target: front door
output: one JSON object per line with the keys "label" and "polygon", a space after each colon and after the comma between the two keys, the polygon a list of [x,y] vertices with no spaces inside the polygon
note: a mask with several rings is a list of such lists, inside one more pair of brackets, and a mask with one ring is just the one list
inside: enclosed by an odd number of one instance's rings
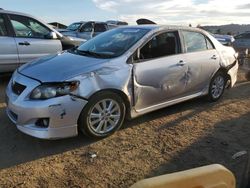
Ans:
{"label": "front door", "polygon": [[8,72],[13,71],[17,68],[19,62],[18,57],[17,47],[14,39],[13,36],[11,36],[7,29],[7,26],[6,21],[4,16],[0,14],[0,73],[4,72]]}
{"label": "front door", "polygon": [[33,19],[28,17],[10,14],[9,17],[15,33],[15,40],[17,45],[20,62],[22,65],[22,63],[26,63],[35,59],[46,55],[53,54],[60,52],[62,49],[62,45],[59,39],[50,39],[48,38],[50,31],[51,30],[36,20]]}
{"label": "front door", "polygon": [[134,95],[135,99],[134,103],[136,111],[141,112],[146,111],[150,108],[156,106],[183,96],[185,92],[186,88],[186,83],[185,79],[188,68],[185,65],[182,54],[180,54],[181,51],[179,35],[177,31],[170,31],[168,32],[161,33],[155,36],[140,49],[140,56],[138,62],[134,63]]}

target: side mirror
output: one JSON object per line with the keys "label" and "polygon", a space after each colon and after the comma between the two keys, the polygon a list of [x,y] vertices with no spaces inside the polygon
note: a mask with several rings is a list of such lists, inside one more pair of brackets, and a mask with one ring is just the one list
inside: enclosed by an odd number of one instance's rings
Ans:
{"label": "side mirror", "polygon": [[57,39],[58,38],[56,33],[53,31],[52,31],[44,37],[47,39]]}

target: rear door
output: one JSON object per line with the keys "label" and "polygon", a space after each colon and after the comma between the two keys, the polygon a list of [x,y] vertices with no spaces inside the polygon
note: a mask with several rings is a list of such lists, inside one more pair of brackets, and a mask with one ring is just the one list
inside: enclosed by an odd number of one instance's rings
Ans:
{"label": "rear door", "polygon": [[49,35],[51,31],[51,30],[44,25],[38,21],[34,19],[29,17],[11,14],[9,14],[9,16],[15,35],[15,40],[17,45],[20,63],[21,64],[26,63],[42,56],[44,56],[50,54],[54,54],[59,52],[62,50],[62,46],[60,40],[56,39],[49,39]]}
{"label": "rear door", "polygon": [[199,32],[193,31],[186,31],[182,31],[183,39],[184,44],[186,53],[183,55],[186,65],[188,69],[186,76],[186,82],[188,83],[186,89],[186,95],[188,95],[200,92],[205,92],[212,76],[219,68],[219,63],[220,59],[217,51],[214,47],[212,43],[207,36]]}
{"label": "rear door", "polygon": [[17,47],[14,39],[9,29],[8,28],[8,20],[6,15],[2,14],[0,14],[0,73],[4,72],[8,72],[13,71],[17,68],[19,62],[18,57]]}

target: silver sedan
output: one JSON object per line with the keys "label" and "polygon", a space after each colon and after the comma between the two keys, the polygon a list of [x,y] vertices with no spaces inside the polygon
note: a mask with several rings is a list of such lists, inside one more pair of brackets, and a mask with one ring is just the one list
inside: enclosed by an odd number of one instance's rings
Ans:
{"label": "silver sedan", "polygon": [[142,25],[140,26],[130,26],[114,29],[99,35],[83,44],[77,48],[54,55],[38,59],[19,68],[13,75],[6,89],[7,114],[20,131],[35,137],[46,139],[53,139],[69,137],[77,135],[79,130],[89,136],[101,138],[112,134],[122,126],[125,118],[134,118],[143,114],[200,96],[206,96],[211,101],[216,101],[222,97],[225,87],[231,87],[236,83],[238,66],[237,55],[233,48],[223,46],[212,36],[203,30],[186,27],[163,26],[153,25]]}

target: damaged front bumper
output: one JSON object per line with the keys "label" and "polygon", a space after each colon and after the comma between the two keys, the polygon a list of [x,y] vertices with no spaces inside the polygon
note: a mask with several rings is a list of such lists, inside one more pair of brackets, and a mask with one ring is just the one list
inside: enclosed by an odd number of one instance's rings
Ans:
{"label": "damaged front bumper", "polygon": [[236,84],[238,71],[239,66],[238,61],[237,59],[232,65],[228,67],[228,74],[230,77],[231,78],[230,87],[232,87]]}
{"label": "damaged front bumper", "polygon": [[[86,100],[80,99],[74,96],[67,95],[46,100],[30,100],[29,96],[32,90],[41,83],[37,81],[22,75],[18,73],[15,73],[8,85],[6,91],[6,99],[7,107],[6,111],[8,116],[12,122],[16,124],[17,128],[21,131],[31,136],[43,139],[55,139],[76,136],[78,133],[77,124],[78,118],[83,108],[87,102]],[[18,84],[19,88],[18,87],[13,89],[13,84]],[[23,91],[21,86],[23,86]]]}

